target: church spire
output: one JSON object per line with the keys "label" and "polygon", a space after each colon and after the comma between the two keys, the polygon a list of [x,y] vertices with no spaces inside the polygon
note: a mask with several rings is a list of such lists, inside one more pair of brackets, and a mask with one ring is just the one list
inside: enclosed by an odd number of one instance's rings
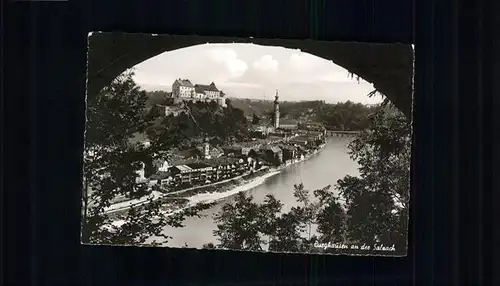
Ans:
{"label": "church spire", "polygon": [[279,128],[279,120],[280,116],[279,105],[279,99],[278,90],[276,90],[276,92],[274,104],[274,118],[273,122],[274,124],[274,128],[277,129]]}

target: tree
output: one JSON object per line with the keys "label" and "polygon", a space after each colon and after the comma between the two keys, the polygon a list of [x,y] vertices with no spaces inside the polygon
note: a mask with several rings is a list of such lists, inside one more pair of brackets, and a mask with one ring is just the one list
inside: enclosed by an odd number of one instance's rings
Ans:
{"label": "tree", "polygon": [[246,140],[249,136],[247,121],[241,110],[232,106],[229,99],[227,107],[221,108],[215,101],[207,102],[186,102],[184,105],[185,112],[177,116],[168,116],[150,127],[147,132],[149,137],[160,143],[165,142],[170,146],[174,140],[182,146],[190,147],[194,140],[207,136],[212,137],[216,137],[217,141],[228,143],[235,140]]}
{"label": "tree", "polygon": [[254,113],[253,112],[252,119],[252,124],[257,125],[260,123],[260,118]]}
{"label": "tree", "polygon": [[[283,218],[279,217],[283,205],[271,195],[267,195],[263,204],[258,204],[252,201],[253,196],[247,196],[243,193],[238,193],[234,203],[228,203],[224,204],[220,212],[214,215],[214,218],[217,223],[217,229],[213,232],[218,238],[220,244],[215,247],[219,248],[253,250],[262,250],[262,247],[269,242],[270,250],[291,249],[295,243],[292,241],[295,237],[293,222],[288,223],[289,218],[293,220],[290,216]],[[213,244],[207,243],[204,248],[214,248]]]}
{"label": "tree", "polygon": [[369,117],[374,111],[374,107],[363,105],[363,104],[347,101],[334,104],[330,104],[322,106],[323,107],[316,112],[316,120],[325,124],[328,128],[344,130],[362,130],[370,127],[370,122]]}
{"label": "tree", "polygon": [[263,249],[261,247],[263,242],[259,234],[260,227],[259,224],[260,220],[258,204],[252,202],[253,198],[245,196],[243,193],[238,193],[235,200],[235,204],[228,203],[222,206],[222,211],[214,216],[214,218],[217,223],[217,228],[214,232],[218,237],[220,243],[218,247],[222,248],[231,249],[251,250],[255,251]]}
{"label": "tree", "polygon": [[294,186],[294,196],[299,204],[291,208],[291,210],[287,213],[283,213],[279,216],[275,217],[273,225],[274,232],[269,242],[269,250],[272,251],[310,252],[316,238],[311,232],[312,225],[314,224],[316,214],[320,208],[319,204],[311,200],[309,192],[302,183]]}
{"label": "tree", "polygon": [[361,165],[359,177],[347,176],[338,182],[338,188],[341,194],[345,199],[345,207],[347,211],[347,233],[350,240],[370,246],[381,244],[388,246],[395,245],[396,251],[405,252],[406,247],[409,195],[409,183],[411,152],[411,124],[404,115],[389,104],[381,107],[372,117],[373,122],[372,129],[364,131],[349,145],[351,157]]}
{"label": "tree", "polygon": [[[299,244],[298,250],[302,252],[311,252],[315,251],[313,246],[316,241],[325,242],[340,242],[344,240],[342,235],[344,230],[344,211],[341,206],[339,201],[339,197],[334,195],[330,185],[324,187],[313,191],[313,198],[302,183],[294,186],[294,195],[299,205],[291,209],[290,213],[283,215],[283,217],[293,217],[295,221],[288,221],[289,225],[294,225],[297,232],[295,238]],[[317,234],[312,233],[313,224],[317,226]]]}
{"label": "tree", "polygon": [[298,252],[301,250],[301,240],[303,239],[300,233],[300,214],[293,211],[283,214],[275,220],[274,226],[275,230],[272,238],[269,242],[269,251],[275,251]]}
{"label": "tree", "polygon": [[205,249],[216,249],[215,245],[212,243],[207,243],[203,245],[202,248]]}
{"label": "tree", "polygon": [[[306,190],[303,184],[294,185],[294,195],[297,199],[298,205],[291,208],[289,212],[284,213],[282,210],[283,204],[271,195],[267,195],[262,205],[255,203],[252,196],[247,196],[243,193],[238,194],[234,203],[226,203],[215,217],[217,228],[214,232],[220,242],[217,247],[233,249],[260,250],[267,244],[269,251],[281,251],[304,252],[312,251],[314,243],[318,239],[311,231],[312,226],[317,223],[318,217],[325,219],[332,213],[332,207],[326,204],[336,202],[337,198],[329,192],[330,186],[314,191],[315,201],[310,196],[310,192]],[[343,219],[330,224],[324,223],[325,235],[332,235],[342,231],[343,225],[339,226]],[[210,248],[207,243],[206,248]]]}
{"label": "tree", "polygon": [[298,214],[296,217],[299,218],[299,225],[301,229],[306,231],[308,240],[311,238],[311,229],[315,219],[315,216],[320,206],[312,201],[308,190],[305,189],[303,184],[301,183],[294,186],[294,195],[297,201],[297,202],[301,203],[301,206],[295,207],[292,208],[292,212]]}
{"label": "tree", "polygon": [[230,101],[226,108],[223,109],[223,114],[222,118],[218,117],[218,124],[219,128],[217,128],[218,132],[224,132],[221,134],[219,133],[218,136],[225,138],[233,138],[239,141],[243,141],[249,139],[248,122],[242,110],[234,107],[231,105]]}
{"label": "tree", "polygon": [[[346,176],[336,184],[337,195],[329,186],[313,191],[313,198],[303,184],[294,185],[294,195],[298,204],[285,214],[282,210],[282,203],[269,195],[261,205],[252,201],[252,197],[247,197],[241,193],[237,196],[235,204],[229,203],[223,206],[221,212],[216,215],[218,229],[214,233],[219,237],[220,245],[213,247],[259,250],[267,243],[270,251],[316,252],[320,251],[338,252],[338,250],[314,249],[314,242],[364,245],[372,248],[376,246],[395,247],[396,253],[406,253],[411,145],[411,124],[404,115],[389,104],[379,106],[370,117],[372,129],[364,130],[349,146],[351,157],[360,164],[360,176]],[[316,233],[311,232],[314,225],[318,226]]]}
{"label": "tree", "polygon": [[327,243],[336,243],[345,242],[345,232],[346,228],[345,224],[346,220],[346,216],[345,211],[341,203],[341,198],[329,191],[331,187],[329,187],[315,191],[315,197],[319,200],[318,204],[320,207],[317,212],[315,218],[315,222],[317,225],[317,231],[319,235],[318,242]]}
{"label": "tree", "polygon": [[95,97],[87,100],[87,122],[85,138],[84,165],[84,179],[82,221],[82,242],[89,243],[124,244],[142,244],[149,238],[153,236],[169,239],[161,232],[166,225],[182,228],[182,222],[186,216],[197,216],[199,211],[210,206],[203,204],[169,216],[162,212],[161,208],[166,203],[159,200],[153,201],[152,197],[145,205],[124,211],[121,226],[112,225],[113,219],[105,210],[119,197],[124,197],[132,199],[142,198],[156,190],[157,187],[150,188],[147,184],[138,182],[139,171],[144,168],[144,162],[148,161],[162,147],[171,147],[178,143],[175,136],[162,144],[153,144],[149,148],[142,145],[129,143],[135,133],[144,132],[153,122],[144,112],[147,98],[145,92],[138,87],[133,80],[133,72],[129,70],[116,78]]}
{"label": "tree", "polygon": [[167,98],[171,97],[170,96],[168,92],[160,90],[155,90],[157,91],[152,91],[146,92],[147,100],[146,105],[150,105],[151,106],[157,104],[163,104],[167,103]]}

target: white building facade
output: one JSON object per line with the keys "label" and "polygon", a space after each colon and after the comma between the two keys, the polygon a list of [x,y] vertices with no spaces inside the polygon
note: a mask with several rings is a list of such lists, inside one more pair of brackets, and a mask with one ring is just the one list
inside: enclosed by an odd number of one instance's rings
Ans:
{"label": "white building facade", "polygon": [[226,107],[225,101],[226,103],[225,95],[222,91],[217,88],[214,82],[208,85],[204,85],[200,84],[193,85],[188,79],[176,79],[172,85],[172,97],[177,104],[181,101],[214,101],[221,106]]}
{"label": "white building facade", "polygon": [[190,99],[194,97],[195,95],[195,88],[193,84],[187,79],[176,79],[172,85],[172,97],[175,99]]}

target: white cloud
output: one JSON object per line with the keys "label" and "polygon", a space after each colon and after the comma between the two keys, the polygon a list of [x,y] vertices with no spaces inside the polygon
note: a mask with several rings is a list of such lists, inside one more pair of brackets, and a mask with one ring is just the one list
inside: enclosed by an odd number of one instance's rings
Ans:
{"label": "white cloud", "polygon": [[276,72],[278,68],[279,64],[279,62],[274,59],[271,55],[264,55],[258,60],[253,63],[253,68],[259,71],[263,71],[265,72],[269,71]]}
{"label": "white cloud", "polygon": [[229,73],[228,76],[230,78],[234,77],[238,77],[245,73],[248,68],[248,66],[246,62],[238,58],[238,56],[234,49],[228,48],[213,48],[207,52],[208,57],[216,63],[223,65]]}
{"label": "white cloud", "polygon": [[194,83],[208,84],[213,81],[230,96],[260,98],[272,96],[275,90],[279,89],[282,100],[324,100],[328,101],[349,100],[356,102],[372,102],[373,98],[368,100],[367,93],[373,89],[372,85],[362,80],[359,82],[354,78],[349,77],[346,69],[337,65],[332,62],[310,54],[304,53],[299,50],[280,47],[271,47],[252,44],[205,44],[163,53],[140,64],[135,67],[136,74],[134,78],[141,86],[152,88],[169,90],[175,78],[188,78]]}
{"label": "white cloud", "polygon": [[237,57],[237,53],[233,50],[235,49],[227,48],[221,48],[217,47],[215,48],[211,48],[211,49],[207,51],[207,55],[213,60],[220,63],[230,60],[236,59]]}
{"label": "white cloud", "polygon": [[289,57],[288,62],[288,67],[299,71],[303,73],[310,72],[313,68],[314,70],[314,62],[315,58],[311,55],[304,53],[294,53]]}
{"label": "white cloud", "polygon": [[148,72],[142,69],[136,69],[134,72],[134,80],[138,83],[144,84],[147,85],[160,85],[164,84],[169,83],[171,84],[175,79],[175,77],[166,76],[162,76],[162,74],[158,73],[154,73]]}
{"label": "white cloud", "polygon": [[254,89],[258,88],[262,88],[264,87],[260,84],[253,83],[239,82],[225,82],[220,84],[221,87],[231,87],[250,88]]}

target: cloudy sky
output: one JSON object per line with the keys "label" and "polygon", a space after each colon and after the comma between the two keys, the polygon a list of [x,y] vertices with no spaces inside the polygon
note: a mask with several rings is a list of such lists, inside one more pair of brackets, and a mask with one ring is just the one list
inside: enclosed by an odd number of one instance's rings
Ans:
{"label": "cloudy sky", "polygon": [[272,99],[277,88],[281,99],[291,101],[306,100],[324,100],[332,103],[349,100],[364,103],[378,103],[383,99],[379,96],[370,98],[366,95],[374,89],[372,85],[362,80],[358,81],[349,77],[347,70],[329,61],[301,51],[279,47],[263,46],[251,44],[206,44],[181,49],[164,53],[149,59],[135,66],[135,81],[146,90],[163,90],[170,91],[172,84],[176,78],[189,78],[193,84],[210,84],[212,81],[230,97],[268,99]]}

